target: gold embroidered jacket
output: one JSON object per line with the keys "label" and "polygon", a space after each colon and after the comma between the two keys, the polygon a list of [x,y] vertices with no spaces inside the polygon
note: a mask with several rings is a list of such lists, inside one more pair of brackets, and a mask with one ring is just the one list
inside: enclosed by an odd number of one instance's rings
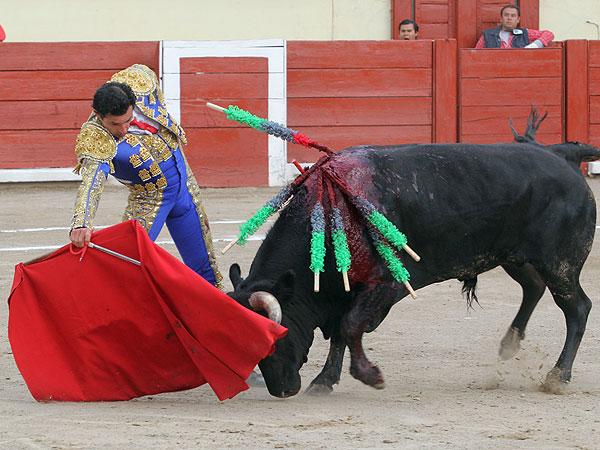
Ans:
{"label": "gold embroidered jacket", "polygon": [[192,197],[203,230],[205,243],[219,288],[222,277],[217,267],[208,220],[201,201],[199,187],[181,149],[180,143],[187,144],[185,133],[165,108],[163,95],[154,72],[144,65],[134,65],[112,76],[111,81],[126,83],[131,87],[137,97],[135,106],[146,116],[156,121],[162,125],[157,133],[149,135],[127,133],[124,138],[118,140],[103,127],[98,117],[94,114],[83,124],[77,138],[75,151],[78,161],[76,169],[82,177],[82,182],[78,188],[71,228],[82,227],[93,228],[93,222],[107,177],[110,173],[118,180],[129,187],[130,193],[123,220],[135,219],[149,232],[163,200],[163,192],[167,185],[167,181],[161,169],[161,164],[173,157],[175,152],[181,151],[181,157],[176,158],[186,166],[180,169],[187,174],[187,187]]}
{"label": "gold embroidered jacket", "polygon": [[78,190],[71,228],[86,226],[91,228],[107,175],[111,174],[132,190],[130,200],[146,196],[155,197],[160,189],[166,187],[166,180],[162,173],[159,163],[172,157],[172,152],[176,150],[180,141],[186,143],[185,133],[165,108],[163,95],[154,72],[144,65],[134,65],[113,75],[110,81],[126,83],[131,87],[137,97],[136,106],[144,115],[159,122],[162,126],[157,134],[149,135],[140,135],[128,134],[122,139],[118,140],[103,127],[95,113],[83,124],[76,142],[75,152],[78,159],[77,169],[82,176],[82,183]]}

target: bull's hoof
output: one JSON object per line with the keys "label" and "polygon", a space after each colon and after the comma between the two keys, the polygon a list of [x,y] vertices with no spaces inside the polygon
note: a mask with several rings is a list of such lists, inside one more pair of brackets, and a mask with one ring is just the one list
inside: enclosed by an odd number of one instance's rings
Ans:
{"label": "bull's hoof", "polygon": [[515,328],[511,327],[507,332],[503,339],[502,339],[499,351],[499,355],[501,359],[506,360],[510,359],[516,355],[520,349],[520,343],[524,336],[520,331]]}
{"label": "bull's hoof", "polygon": [[321,384],[315,384],[311,383],[307,389],[305,390],[305,394],[317,396],[324,396],[329,395],[332,391],[333,393],[333,387],[329,385]]}
{"label": "bull's hoof", "polygon": [[554,367],[547,375],[545,380],[540,387],[540,391],[552,394],[560,394],[564,393],[564,389],[569,382],[571,377],[570,371],[564,371],[557,367]]}
{"label": "bull's hoof", "polygon": [[373,385],[372,387],[376,389],[381,390],[385,388],[385,383],[382,378],[380,383]]}
{"label": "bull's hoof", "polygon": [[378,367],[371,364],[357,368],[351,366],[350,371],[351,375],[358,380],[364,383],[377,389],[383,389],[385,386],[384,379],[382,374]]}

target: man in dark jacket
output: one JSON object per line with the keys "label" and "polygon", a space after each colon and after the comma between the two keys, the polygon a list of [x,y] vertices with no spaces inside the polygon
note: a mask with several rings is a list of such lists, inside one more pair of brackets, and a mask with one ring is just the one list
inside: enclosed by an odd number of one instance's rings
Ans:
{"label": "man in dark jacket", "polygon": [[520,10],[518,6],[514,5],[506,5],[501,10],[501,24],[497,27],[485,30],[476,45],[476,48],[541,48],[546,46],[554,39],[554,35],[551,31],[545,30],[537,30],[517,27],[520,21]]}

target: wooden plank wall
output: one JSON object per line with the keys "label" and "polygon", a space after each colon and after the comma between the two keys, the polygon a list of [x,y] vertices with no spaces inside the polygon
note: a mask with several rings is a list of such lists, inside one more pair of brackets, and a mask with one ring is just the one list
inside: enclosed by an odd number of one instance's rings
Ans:
{"label": "wooden plank wall", "polygon": [[[335,150],[362,144],[390,144],[432,141],[433,41],[324,41],[289,41],[287,45],[287,78],[288,126]],[[316,161],[320,155],[317,151],[288,143],[288,161],[294,159],[304,162]]]}
{"label": "wooden plank wall", "polygon": [[73,167],[76,163],[74,153],[75,140],[81,125],[90,114],[92,96],[96,89],[114,73],[134,63],[146,64],[158,73],[159,59],[159,42],[83,42],[79,43],[1,43],[0,48],[0,168]]}
{"label": "wooden plank wall", "polygon": [[268,58],[248,57],[198,57],[181,59],[181,116],[188,139],[188,145],[185,150],[189,162],[199,183],[203,186],[249,186],[268,185],[268,169],[267,135],[227,119],[223,113],[208,108],[204,105],[209,102],[225,107],[235,105],[260,117],[268,117]]}
{"label": "wooden plank wall", "polygon": [[588,86],[589,106],[589,144],[600,147],[600,41],[588,41],[588,59],[589,63],[588,78],[589,88]]}
{"label": "wooden plank wall", "polygon": [[456,0],[420,0],[415,2],[415,20],[419,25],[419,39],[439,39],[456,38]]}
{"label": "wooden plank wall", "polygon": [[[336,150],[359,144],[385,145],[418,142],[512,142],[508,119],[513,118],[517,131],[523,133],[531,104],[549,113],[538,134],[538,140],[546,145],[574,139],[600,146],[600,43],[596,41],[567,41],[564,46],[537,50],[489,50],[457,49],[455,40],[411,41],[288,41],[287,104],[288,126]],[[88,116],[93,91],[113,73],[135,62],[142,62],[158,72],[158,42],[144,43],[115,43],[1,44],[0,53],[0,168],[72,167],[74,163],[74,141],[81,124]],[[261,117],[267,117],[267,70],[264,58],[188,58],[182,59],[181,112],[190,140],[186,153],[203,186],[244,186],[268,184],[266,135],[227,120],[220,114],[204,107],[205,100],[225,105],[235,104]],[[322,154],[288,143],[288,161],[313,162]]]}
{"label": "wooden plank wall", "polygon": [[533,51],[529,50],[469,49],[459,49],[459,58],[460,73],[459,78],[459,142],[478,142],[482,143],[509,142],[513,139],[508,119],[512,117],[516,129],[520,134],[524,131],[528,114],[532,105],[536,105],[541,112],[548,111],[548,116],[541,127],[537,137],[539,142],[549,144],[564,141],[564,89],[563,48],[547,48]]}
{"label": "wooden plank wall", "polygon": [[419,39],[441,39],[456,38],[457,34],[457,24],[456,20],[457,6],[462,0],[392,0],[392,39],[399,39],[398,26],[401,21],[405,19],[411,19],[418,23],[419,27]]}

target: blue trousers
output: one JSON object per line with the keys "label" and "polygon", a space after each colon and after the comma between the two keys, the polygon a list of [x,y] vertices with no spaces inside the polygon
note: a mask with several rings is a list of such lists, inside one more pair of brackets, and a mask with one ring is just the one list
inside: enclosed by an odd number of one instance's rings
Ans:
{"label": "blue trousers", "polygon": [[150,238],[155,241],[165,223],[185,264],[213,285],[216,285],[216,277],[213,269],[210,264],[210,260],[205,243],[201,223],[192,196],[187,187],[187,175],[185,163],[180,151],[175,151],[172,158],[159,164],[167,180],[167,186],[164,191],[163,201],[159,208],[156,218],[149,232]]}

